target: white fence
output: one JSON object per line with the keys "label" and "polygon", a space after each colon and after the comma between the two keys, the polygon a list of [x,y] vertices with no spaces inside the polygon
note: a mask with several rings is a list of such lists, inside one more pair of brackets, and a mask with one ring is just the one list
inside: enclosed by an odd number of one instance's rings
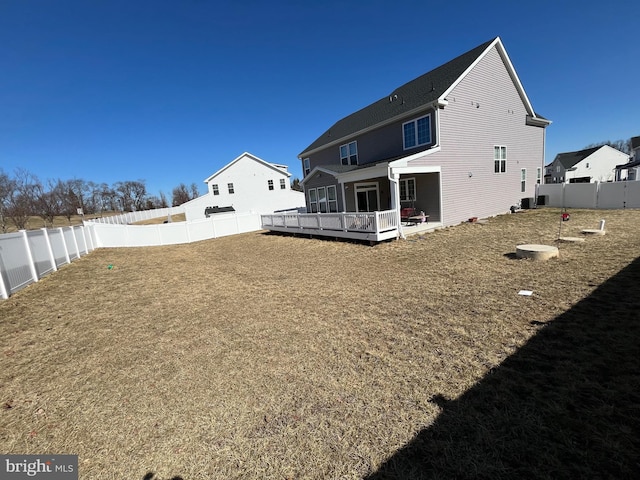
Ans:
{"label": "white fence", "polygon": [[121,247],[154,246],[187,243],[253,231],[261,230],[260,218],[258,214],[248,213],[246,214],[218,214],[206,219],[197,220],[189,222],[180,222],[152,225],[121,225],[87,222],[94,240],[97,247]]}
{"label": "white fence", "polygon": [[175,207],[165,208],[150,210],[146,210],[134,212],[127,212],[122,214],[104,217],[92,218],[88,218],[85,220],[99,223],[114,224],[128,224],[155,218],[166,217],[177,214],[185,213],[185,209],[183,205]]}
{"label": "white fence", "polygon": [[[197,221],[168,223],[156,225],[127,225],[112,223],[102,223],[94,220],[85,222],[84,226],[67,227],[26,231],[22,230],[16,233],[0,234],[0,298],[5,299],[17,291],[76,259],[99,247],[120,247],[153,246],[187,243],[241,233],[260,230],[260,216],[256,214],[224,214]],[[176,214],[173,208],[170,214]]]}
{"label": "white fence", "polygon": [[88,228],[84,226],[53,228],[4,234],[0,235],[0,298],[6,299],[10,295],[20,289],[40,279],[49,273],[56,271],[59,267],[87,254],[96,247],[92,238],[88,233]]}
{"label": "white fence", "polygon": [[640,181],[622,181],[624,182],[557,184],[546,184],[538,186],[538,196],[548,196],[545,205],[555,207],[595,209],[613,209],[640,208]]}

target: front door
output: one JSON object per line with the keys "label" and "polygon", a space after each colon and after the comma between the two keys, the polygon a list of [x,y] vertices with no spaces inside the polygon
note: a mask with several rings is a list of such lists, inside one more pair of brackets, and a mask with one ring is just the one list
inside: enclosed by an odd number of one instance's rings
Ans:
{"label": "front door", "polygon": [[356,207],[357,212],[371,212],[379,210],[379,199],[378,184],[377,183],[369,183],[357,184],[355,185]]}

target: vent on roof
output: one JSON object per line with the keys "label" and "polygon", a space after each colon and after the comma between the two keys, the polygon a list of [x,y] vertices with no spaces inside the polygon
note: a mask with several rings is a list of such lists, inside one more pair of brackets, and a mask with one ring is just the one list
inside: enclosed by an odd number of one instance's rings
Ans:
{"label": "vent on roof", "polygon": [[397,100],[398,97],[397,94],[392,94],[394,95],[389,96],[389,101],[390,103],[396,100]]}

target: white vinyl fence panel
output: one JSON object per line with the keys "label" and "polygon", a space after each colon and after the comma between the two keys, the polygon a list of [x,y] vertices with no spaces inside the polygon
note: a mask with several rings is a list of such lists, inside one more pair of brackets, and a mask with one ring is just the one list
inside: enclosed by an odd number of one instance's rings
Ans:
{"label": "white vinyl fence panel", "polygon": [[549,199],[545,206],[592,209],[611,209],[640,208],[640,181],[623,181],[621,182],[606,182],[563,184],[547,184],[538,186],[538,196],[546,195]]}
{"label": "white vinyl fence panel", "polygon": [[55,270],[60,266],[93,250],[87,244],[85,234],[87,227],[80,227],[67,227],[48,230],[44,229],[28,231],[22,230],[18,232],[0,235],[0,297],[5,299],[12,294]]}

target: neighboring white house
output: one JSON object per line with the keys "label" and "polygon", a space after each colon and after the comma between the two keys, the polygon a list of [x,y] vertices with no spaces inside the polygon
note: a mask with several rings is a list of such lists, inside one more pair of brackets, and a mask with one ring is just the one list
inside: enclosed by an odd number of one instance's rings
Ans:
{"label": "neighboring white house", "polygon": [[616,166],[627,162],[630,158],[627,154],[607,145],[577,151],[557,154],[553,162],[545,166],[545,183],[580,183],[609,182],[616,180]]}
{"label": "neighboring white house", "polygon": [[286,165],[276,164],[267,162],[250,153],[245,152],[203,181],[207,184],[207,194],[199,197],[184,204],[187,221],[206,218],[205,210],[211,206],[210,212],[234,211],[240,213],[250,212],[264,214],[282,210],[294,210],[304,207],[305,201],[304,193],[291,189],[290,180],[291,175]]}

